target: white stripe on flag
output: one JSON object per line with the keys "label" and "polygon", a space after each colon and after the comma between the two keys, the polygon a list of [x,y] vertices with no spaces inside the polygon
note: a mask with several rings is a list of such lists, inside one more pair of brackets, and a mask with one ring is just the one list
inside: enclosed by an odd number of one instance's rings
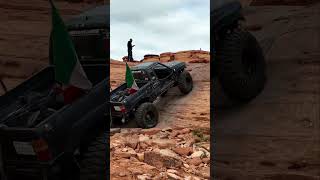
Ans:
{"label": "white stripe on flag", "polygon": [[92,88],[92,84],[88,79],[79,61],[77,61],[70,78],[70,82],[69,84],[82,89],[87,90],[91,89]]}

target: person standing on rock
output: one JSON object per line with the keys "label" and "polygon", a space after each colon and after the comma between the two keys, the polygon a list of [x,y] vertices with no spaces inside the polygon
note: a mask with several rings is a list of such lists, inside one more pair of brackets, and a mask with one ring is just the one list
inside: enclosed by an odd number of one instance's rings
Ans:
{"label": "person standing on rock", "polygon": [[133,59],[132,52],[132,48],[136,45],[132,45],[132,39],[130,39],[127,44],[128,54],[128,61],[130,62],[134,61]]}

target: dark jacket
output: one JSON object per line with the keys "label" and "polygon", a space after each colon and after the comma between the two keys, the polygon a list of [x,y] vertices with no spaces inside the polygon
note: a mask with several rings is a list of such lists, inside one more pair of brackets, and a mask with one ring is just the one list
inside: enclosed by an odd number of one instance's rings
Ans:
{"label": "dark jacket", "polygon": [[132,41],[128,41],[127,46],[128,50],[132,50],[133,45],[132,47]]}

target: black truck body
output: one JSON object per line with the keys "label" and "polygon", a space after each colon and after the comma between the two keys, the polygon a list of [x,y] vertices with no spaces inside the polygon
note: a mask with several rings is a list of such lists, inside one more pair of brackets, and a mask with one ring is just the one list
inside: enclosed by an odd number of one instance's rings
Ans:
{"label": "black truck body", "polygon": [[[0,170],[1,180],[30,177],[33,179],[41,178],[46,179],[77,179],[80,175],[87,165],[81,162],[91,146],[92,142],[96,142],[97,138],[103,145],[105,154],[106,143],[101,141],[102,134],[108,130],[107,116],[106,113],[108,109],[107,103],[109,80],[107,76],[109,69],[107,62],[109,55],[109,36],[108,5],[95,8],[89,10],[69,21],[66,24],[74,43],[79,59],[88,78],[93,83],[93,88],[70,104],[61,104],[58,99],[52,92],[55,83],[54,76],[54,66],[52,65],[51,42],[51,37],[49,52],[50,65],[39,72],[2,96],[0,96]],[[104,159],[100,159],[101,169],[101,179],[106,178],[105,164]],[[105,137],[102,141],[106,141]]]}
{"label": "black truck body", "polygon": [[[189,73],[185,70],[186,64],[182,62],[174,61],[165,63],[155,62],[149,62],[140,64],[131,68],[133,75],[138,87],[139,87],[138,91],[132,94],[126,92],[128,84],[124,83],[112,91],[110,95],[110,103],[111,113],[113,121],[117,121],[121,120],[123,123],[127,121],[130,116],[134,116],[141,105],[145,103],[152,103],[161,95],[163,95],[171,88],[175,86],[179,86],[180,90],[185,94],[189,93],[192,89],[192,79]],[[150,124],[143,123],[138,123],[139,127],[148,128],[154,127],[157,123],[157,118]],[[136,121],[140,121],[137,116],[135,117]],[[151,104],[148,106],[152,106]]]}

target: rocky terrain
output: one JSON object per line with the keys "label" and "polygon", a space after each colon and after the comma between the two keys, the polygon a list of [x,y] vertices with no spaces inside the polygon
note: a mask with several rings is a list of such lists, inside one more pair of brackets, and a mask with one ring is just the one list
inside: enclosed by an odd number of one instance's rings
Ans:
{"label": "rocky terrain", "polygon": [[210,57],[209,52],[200,50],[191,50],[189,51],[180,51],[175,53],[171,52],[161,53],[160,55],[148,54],[150,55],[145,55],[143,60],[142,58],[143,63],[144,62],[154,61],[167,62],[175,60],[186,62],[195,63],[199,63],[204,62],[202,63],[207,63],[210,61]]}
{"label": "rocky terrain", "polygon": [[120,133],[116,133],[111,137],[110,150],[111,163],[110,176],[112,180],[123,179],[134,179],[143,180],[160,179],[193,180],[210,179],[210,133],[208,130],[183,128],[167,128],[161,129],[157,128],[149,129],[122,129]]}

